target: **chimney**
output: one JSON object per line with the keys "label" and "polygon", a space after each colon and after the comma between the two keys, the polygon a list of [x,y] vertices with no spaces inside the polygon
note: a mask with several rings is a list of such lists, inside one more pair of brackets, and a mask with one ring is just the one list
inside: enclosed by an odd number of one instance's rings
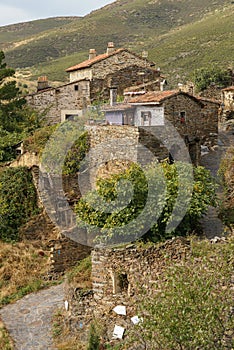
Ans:
{"label": "chimney", "polygon": [[115,51],[115,47],[113,42],[109,42],[107,48],[107,53],[108,55],[114,51]]}
{"label": "chimney", "polygon": [[110,106],[114,106],[116,104],[117,100],[117,88],[115,87],[111,87],[110,90]]}
{"label": "chimney", "polygon": [[39,91],[49,88],[48,80],[47,76],[42,76],[38,77],[37,87],[37,91]]}
{"label": "chimney", "polygon": [[160,91],[164,91],[164,86],[167,85],[167,82],[164,78],[164,80],[160,82]]}
{"label": "chimney", "polygon": [[94,49],[90,49],[89,52],[89,60],[90,60],[96,57],[96,50]]}

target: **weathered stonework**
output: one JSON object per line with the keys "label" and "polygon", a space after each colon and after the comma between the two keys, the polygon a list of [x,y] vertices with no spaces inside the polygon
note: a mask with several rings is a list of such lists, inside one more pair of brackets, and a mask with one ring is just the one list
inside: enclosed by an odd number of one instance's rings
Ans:
{"label": "weathered stonework", "polygon": [[[164,108],[165,118],[170,121],[180,134],[182,136],[197,137],[201,140],[201,144],[210,145],[212,146],[217,143],[218,125],[218,117],[219,103],[203,99],[197,100],[197,98],[194,98],[185,94],[180,94],[166,100],[163,104]],[[181,112],[185,111],[185,122],[181,124]]]}
{"label": "weathered stonework", "polygon": [[[100,100],[109,100],[109,90],[111,86],[117,87],[117,92],[119,96],[123,95],[124,90],[128,87],[135,85],[142,85],[143,80],[146,82],[158,80],[157,84],[154,83],[155,90],[159,90],[161,77],[160,77],[159,72],[151,68],[143,66],[142,63],[138,65],[138,62],[131,62],[134,61],[123,57],[123,61],[126,59],[126,63],[120,66],[115,71],[115,65],[110,67],[107,71],[103,71],[101,75],[101,67],[98,67],[97,72],[98,74],[94,76],[91,85],[91,101]],[[113,68],[113,71],[110,69]]]}
{"label": "weathered stonework", "polygon": [[222,99],[224,112],[234,112],[234,86],[231,86],[222,90]]}
{"label": "weathered stonework", "polygon": [[68,118],[73,115],[81,116],[84,110],[90,103],[90,82],[87,80],[82,80],[63,85],[56,88],[50,88],[43,90],[37,92],[26,96],[27,103],[33,108],[37,109],[41,113],[46,111],[47,120],[49,124],[60,123]]}
{"label": "weathered stonework", "polygon": [[[147,248],[141,248],[136,245],[131,245],[120,248],[95,248],[92,252],[92,278],[93,288],[89,291],[85,291],[72,285],[66,284],[65,293],[65,298],[68,302],[69,308],[65,315],[65,322],[73,333],[83,341],[86,342],[90,324],[95,320],[102,325],[104,332],[104,337],[107,342],[112,339],[114,327],[116,324],[123,327],[128,331],[133,325],[130,318],[137,314],[137,303],[140,297],[140,294],[143,288],[149,292],[154,293],[156,289],[160,289],[159,280],[169,261],[179,263],[183,260],[189,259],[190,253],[190,243],[185,239],[181,238],[177,238],[160,245],[153,245]],[[122,305],[126,306],[126,316],[117,315],[113,310],[117,305]]]}
{"label": "weathered stonework", "polygon": [[[133,162],[141,164],[142,166],[146,165],[154,160],[162,160],[169,156],[166,147],[161,146],[160,142],[150,132],[150,127],[147,132],[143,129],[133,126],[126,125],[122,126],[112,126],[108,125],[92,126],[87,125],[86,128],[88,131],[90,138],[89,166],[90,176],[90,180],[92,187],[95,185],[95,179],[98,173],[98,170],[101,166],[104,173],[104,168],[106,167],[108,173],[109,162],[114,160],[121,163],[122,162],[128,163]],[[119,170],[123,169],[121,166]],[[111,170],[113,173],[113,168]]]}
{"label": "weathered stonework", "polygon": [[45,88],[33,94],[26,96],[28,104],[42,112],[46,110],[46,113],[49,123],[58,123],[67,119],[69,116],[76,115],[81,116],[85,109],[95,101],[103,101],[109,99],[109,88],[115,86],[117,89],[118,95],[122,95],[125,88],[133,85],[137,85],[151,81],[154,81],[154,87],[159,89],[161,77],[160,72],[152,67],[153,63],[125,49],[119,49],[109,55],[105,54],[94,64],[90,65],[90,61],[86,64],[81,63],[82,68],[70,71],[70,83],[54,88]]}

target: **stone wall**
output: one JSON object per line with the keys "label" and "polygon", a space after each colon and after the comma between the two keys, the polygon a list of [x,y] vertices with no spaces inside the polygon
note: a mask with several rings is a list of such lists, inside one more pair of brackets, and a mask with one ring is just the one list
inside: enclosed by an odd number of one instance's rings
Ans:
{"label": "stone wall", "polygon": [[40,112],[46,111],[47,118],[49,124],[59,123],[64,119],[66,114],[75,114],[79,115],[82,114],[82,110],[88,105],[90,105],[90,100],[89,81],[83,80],[84,81],[75,82],[64,85],[57,88],[51,88],[47,90],[43,90],[33,94],[26,96],[27,103],[34,108],[35,108]]}
{"label": "stone wall", "polygon": [[26,224],[20,228],[20,236],[25,240],[29,241],[36,247],[46,256],[48,256],[48,277],[53,278],[53,279],[62,274],[68,269],[77,264],[77,262],[81,260],[90,255],[91,248],[70,239],[63,234],[61,232],[55,225],[48,216],[44,210],[40,214],[34,217]]}
{"label": "stone wall", "polygon": [[91,249],[90,247],[82,245],[76,242],[71,240],[65,236],[63,236],[58,239],[52,242],[53,244],[50,251],[50,261],[49,259],[50,267],[50,272],[55,274],[63,273],[68,269],[77,264],[78,261],[82,260],[90,255]]}
{"label": "stone wall", "polygon": [[209,87],[201,92],[200,91],[200,96],[204,98],[219,100],[221,100],[221,88],[213,83],[209,86]]}
{"label": "stone wall", "polygon": [[[144,71],[144,67],[145,68],[153,70],[151,67],[151,63],[147,60],[142,59],[141,57],[134,54],[126,50],[124,50],[116,54],[112,55],[111,55],[107,58],[98,62],[97,64],[93,65],[92,70],[92,78],[95,79],[103,79],[103,76],[107,77],[119,72],[121,70],[127,69],[129,70],[133,67],[141,67],[141,71]],[[155,70],[154,71],[156,76],[159,76],[159,72]]]}
{"label": "stone wall", "polygon": [[25,152],[25,153],[17,157],[17,159],[13,161],[8,165],[11,167],[16,167],[25,166],[29,168],[31,168],[34,166],[39,166],[40,160],[39,161],[39,157],[37,154],[29,152]]}
{"label": "stone wall", "polygon": [[[153,245],[147,248],[140,247],[136,245],[129,245],[122,248],[95,248],[92,252],[92,277],[93,289],[88,291],[83,290],[67,283],[65,290],[65,298],[68,302],[69,307],[65,315],[65,322],[74,334],[79,337],[81,341],[87,341],[87,335],[91,323],[96,319],[98,323],[102,325],[105,341],[111,341],[113,334],[114,326],[117,325],[124,327],[126,331],[132,327],[131,317],[136,316],[136,308],[142,288],[154,292],[156,288],[160,290],[159,279],[169,262],[179,263],[190,256],[190,242],[183,238],[177,238],[160,245]],[[117,314],[112,310],[118,305],[122,305],[126,307],[126,317]]]}
{"label": "stone wall", "polygon": [[[179,94],[167,100],[164,105],[165,118],[169,120],[175,127],[182,137],[187,136],[194,138],[199,138],[202,144],[209,145],[213,145],[217,142],[218,124],[218,118],[219,104],[204,100],[198,100],[189,95]],[[181,121],[181,112],[185,112],[185,121],[183,124]]]}
{"label": "stone wall", "polygon": [[[155,81],[158,78],[158,84],[154,83],[155,90],[159,90],[160,85],[160,81],[159,72],[151,68],[140,65],[139,66],[135,63],[129,62],[129,66],[125,67],[121,64],[115,71],[113,66],[113,71],[103,71],[102,75],[98,74],[93,79],[91,85],[91,101],[100,100],[109,100],[109,89],[112,85],[117,88],[117,95],[122,96],[125,89],[128,87],[135,85],[141,85],[141,87],[143,82]],[[128,64],[128,61],[125,62]],[[99,66],[98,71],[99,73]]]}
{"label": "stone wall", "polygon": [[137,162],[137,149],[139,135],[138,128],[136,127],[125,125],[127,126],[111,126],[107,125],[97,126],[91,126],[87,125],[86,128],[88,131],[90,139],[89,166],[89,175],[91,187],[94,187],[95,181],[96,176],[99,168],[104,166],[108,166],[109,161],[116,160],[121,161],[127,162],[125,161]]}
{"label": "stone wall", "polygon": [[[110,166],[109,161],[118,160],[116,164],[119,169],[123,171],[123,167],[121,162],[125,161],[126,163],[133,162],[139,163],[143,166],[148,164],[154,160],[162,161],[169,157],[169,151],[165,145],[168,138],[170,138],[170,144],[173,144],[173,139],[173,135],[168,135],[163,128],[160,132],[158,129],[156,134],[160,134],[162,136],[162,140],[155,137],[154,127],[139,127],[127,125],[96,125],[92,126],[88,125],[86,127],[90,136],[90,150],[89,154],[90,188],[95,187],[95,180],[96,176],[101,174],[97,171],[101,166],[102,170],[102,174],[108,174],[108,168],[110,173],[116,172],[112,165],[111,169]],[[196,166],[200,164],[200,141],[195,139],[198,137],[197,129],[189,119],[187,126],[181,126],[179,120],[170,120],[175,126],[178,124],[178,131],[182,137],[179,147],[187,134],[190,136],[185,139],[192,162]],[[169,107],[174,108],[173,102],[168,106],[167,113],[171,112]],[[175,118],[179,119],[179,107],[175,114]],[[204,131],[208,133],[215,127],[211,126],[208,130]],[[178,145],[178,140],[175,138],[174,144]],[[192,112],[188,117],[192,118]],[[211,140],[211,136],[209,134],[209,140]]]}

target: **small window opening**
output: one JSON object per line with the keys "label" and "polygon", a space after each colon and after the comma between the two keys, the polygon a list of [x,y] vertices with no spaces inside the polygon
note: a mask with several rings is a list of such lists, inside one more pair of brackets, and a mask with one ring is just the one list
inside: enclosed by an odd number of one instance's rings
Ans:
{"label": "small window opening", "polygon": [[186,114],[183,110],[181,113],[180,111],[180,123],[183,124],[186,122]]}
{"label": "small window opening", "polygon": [[119,280],[119,285],[120,291],[127,291],[128,289],[128,287],[129,283],[127,278],[127,274],[121,274],[118,276]]}
{"label": "small window opening", "polygon": [[127,276],[127,274],[112,274],[113,288],[113,294],[122,293],[123,293],[128,291],[129,283]]}
{"label": "small window opening", "polygon": [[78,85],[74,85],[74,90],[77,91],[79,90],[79,86]]}
{"label": "small window opening", "polygon": [[149,111],[147,112],[141,112],[141,125],[144,126],[151,126],[151,112]]}

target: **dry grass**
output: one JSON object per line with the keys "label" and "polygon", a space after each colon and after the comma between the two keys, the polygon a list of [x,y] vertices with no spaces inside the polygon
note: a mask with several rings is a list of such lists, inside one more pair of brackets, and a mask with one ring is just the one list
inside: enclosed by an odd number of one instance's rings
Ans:
{"label": "dry grass", "polygon": [[46,274],[48,270],[48,258],[43,251],[35,247],[30,243],[24,243],[22,242],[14,244],[9,244],[0,242],[0,306],[7,304],[16,300],[31,292],[33,292],[47,285],[43,278]]}
{"label": "dry grass", "polygon": [[8,332],[7,331],[4,326],[4,325],[0,319],[0,350],[12,350],[14,349],[13,342],[9,336]]}

